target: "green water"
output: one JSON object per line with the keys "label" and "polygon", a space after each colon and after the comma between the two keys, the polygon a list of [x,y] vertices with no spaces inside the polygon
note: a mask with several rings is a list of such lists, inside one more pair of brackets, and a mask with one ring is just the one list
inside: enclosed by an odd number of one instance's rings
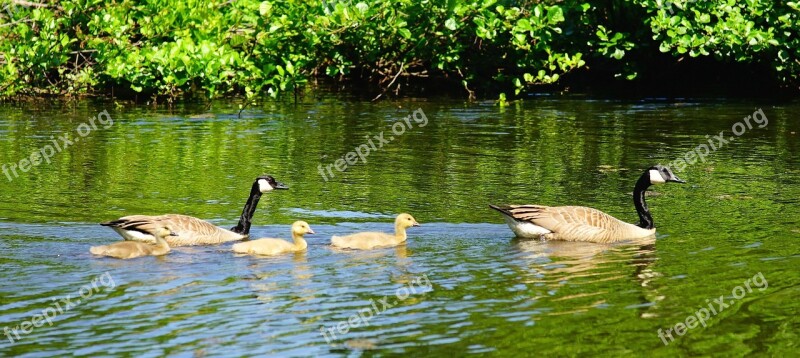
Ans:
{"label": "green water", "polygon": [[[0,325],[14,329],[44,311],[53,317],[10,341],[4,330],[0,343],[1,356],[125,355],[144,356],[371,356],[375,355],[454,356],[472,353],[503,356],[546,355],[665,356],[683,355],[786,356],[798,352],[800,276],[800,205],[800,105],[737,100],[627,101],[534,98],[502,108],[486,103],[425,99],[372,103],[327,94],[293,103],[271,103],[236,116],[237,103],[216,103],[210,110],[189,104],[170,109],[109,103],[6,105],[0,107],[0,160],[8,168],[66,134],[78,140],[38,165],[0,177]],[[308,221],[317,234],[308,237],[308,253],[271,258],[235,257],[229,245],[176,248],[166,257],[123,261],[91,257],[88,247],[120,240],[114,232],[96,223],[131,214],[184,213],[227,227],[234,226],[254,177],[267,172],[292,189],[265,194],[255,215],[252,237],[288,237],[289,225],[297,218]],[[677,174],[689,184],[657,186],[647,198],[659,231],[655,240],[609,245],[517,240],[489,204],[518,203],[592,206],[629,222],[637,220],[630,195],[637,177],[651,164],[672,162],[722,132],[735,139]],[[363,230],[391,230],[392,216],[399,212],[411,212],[423,226],[410,229],[408,246],[363,252],[337,251],[327,246],[331,235]],[[340,172],[334,163],[381,132],[391,139]],[[728,306],[679,336],[674,327],[721,297]],[[734,137],[731,127],[761,107],[769,122]],[[105,110],[110,115],[93,126],[81,126]],[[404,119],[419,108],[428,123]],[[657,330],[673,329],[672,340],[660,338]],[[395,136],[391,127],[400,120],[405,132]]]}

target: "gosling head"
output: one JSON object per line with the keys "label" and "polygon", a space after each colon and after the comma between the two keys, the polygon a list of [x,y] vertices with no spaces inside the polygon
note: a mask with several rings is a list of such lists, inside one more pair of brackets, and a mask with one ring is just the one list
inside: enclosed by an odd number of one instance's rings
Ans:
{"label": "gosling head", "polygon": [[308,223],[304,221],[297,221],[292,224],[292,233],[297,235],[314,234],[316,233],[310,228],[310,227]]}
{"label": "gosling head", "polygon": [[155,233],[157,237],[159,237],[163,238],[169,236],[179,236],[168,226],[161,226],[157,228]]}
{"label": "gosling head", "polygon": [[277,181],[272,176],[264,174],[266,175],[259,176],[256,180],[256,183],[258,186],[260,192],[263,193],[277,189],[289,189],[289,187],[284,184]]}
{"label": "gosling head", "polygon": [[414,226],[420,226],[420,225],[411,215],[406,213],[401,213],[403,214],[398,215],[395,222],[396,226],[399,226],[403,228],[406,228]]}
{"label": "gosling head", "polygon": [[685,181],[680,179],[667,167],[660,165],[656,165],[648,168],[649,178],[649,183],[652,185],[659,184],[663,184],[669,182],[682,183],[686,183]]}

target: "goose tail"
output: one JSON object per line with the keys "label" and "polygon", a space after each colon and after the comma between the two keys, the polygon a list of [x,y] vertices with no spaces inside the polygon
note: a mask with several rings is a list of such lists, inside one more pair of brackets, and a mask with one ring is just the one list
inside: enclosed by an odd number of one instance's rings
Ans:
{"label": "goose tail", "polygon": [[100,225],[104,226],[113,227],[118,227],[125,223],[126,222],[125,220],[117,219],[118,220],[114,220],[100,223]]}
{"label": "goose tail", "polygon": [[511,217],[513,218],[513,214],[511,212],[511,207],[506,205],[502,205],[504,206],[490,204],[489,206],[490,208],[500,212],[501,213],[506,216]]}

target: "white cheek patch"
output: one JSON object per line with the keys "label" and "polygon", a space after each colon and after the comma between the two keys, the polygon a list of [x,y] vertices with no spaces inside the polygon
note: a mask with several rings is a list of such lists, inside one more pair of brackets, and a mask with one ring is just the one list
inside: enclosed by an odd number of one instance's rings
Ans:
{"label": "white cheek patch", "polygon": [[653,184],[661,184],[666,183],[665,179],[664,179],[659,171],[655,170],[650,170],[649,172],[650,178],[650,182]]}
{"label": "white cheek patch", "polygon": [[261,179],[258,181],[259,185],[259,189],[261,192],[265,192],[270,191],[274,189],[265,179]]}

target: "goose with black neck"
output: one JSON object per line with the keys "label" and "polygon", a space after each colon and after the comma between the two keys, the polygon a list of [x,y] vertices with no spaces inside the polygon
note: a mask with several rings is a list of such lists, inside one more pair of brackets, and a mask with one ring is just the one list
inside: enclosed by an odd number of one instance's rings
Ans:
{"label": "goose with black neck", "polygon": [[686,183],[677,177],[669,168],[660,165],[656,165],[647,169],[636,182],[633,195],[633,201],[640,221],[636,224],[627,223],[596,209],[582,206],[560,206],[554,207],[538,205],[490,205],[490,207],[502,213],[506,222],[517,237],[526,238],[538,238],[548,240],[557,240],[607,243],[648,237],[655,234],[655,227],[653,219],[645,200],[645,192],[652,185],[662,184],[670,182],[681,183]]}
{"label": "goose with black neck", "polygon": [[170,246],[210,245],[219,244],[226,242],[242,240],[248,237],[252,218],[262,194],[275,190],[289,189],[287,186],[277,181],[271,175],[263,175],[256,178],[252,185],[251,190],[237,225],[229,230],[223,229],[205,221],[191,216],[176,214],[169,214],[157,216],[137,215],[128,216],[100,224],[112,228],[126,240],[154,243],[155,239],[151,233],[155,227],[168,226],[178,235],[165,238]]}

